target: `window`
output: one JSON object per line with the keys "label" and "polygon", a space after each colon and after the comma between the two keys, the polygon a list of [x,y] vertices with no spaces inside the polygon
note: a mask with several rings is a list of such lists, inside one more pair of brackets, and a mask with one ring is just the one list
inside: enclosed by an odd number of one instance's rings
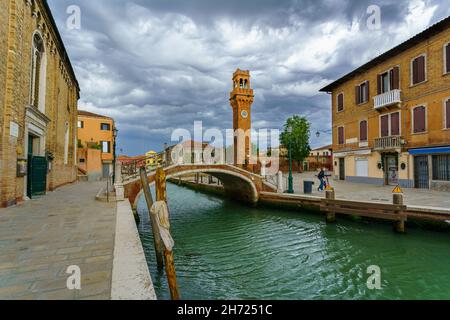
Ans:
{"label": "window", "polygon": [[104,131],[111,131],[111,125],[107,123],[102,123],[101,126],[101,130]]}
{"label": "window", "polygon": [[377,91],[378,95],[394,90],[400,89],[400,68],[397,66],[390,69],[390,70],[378,75],[378,86]]}
{"label": "window", "polygon": [[382,115],[380,119],[381,133],[381,137],[385,137],[389,136],[389,115]]}
{"label": "window", "polygon": [[444,181],[450,181],[450,155],[433,155],[432,159],[433,171],[433,180]]}
{"label": "window", "polygon": [[426,108],[423,106],[419,106],[413,109],[413,133],[424,133],[426,130]]}
{"label": "window", "polygon": [[398,112],[394,112],[394,113],[383,115],[380,118],[380,136],[382,137],[395,136],[399,136],[400,134],[400,113]]}
{"label": "window", "polygon": [[337,111],[340,112],[344,110],[344,95],[345,94],[342,93],[338,94],[337,99]]}
{"label": "window", "polygon": [[356,87],[355,97],[356,101],[356,104],[362,104],[368,102],[369,98],[369,81],[365,81],[365,82]]}
{"label": "window", "polygon": [[450,129],[450,99],[446,100],[444,107],[445,110],[444,111],[445,126],[443,127],[446,129]]}
{"label": "window", "polygon": [[393,113],[390,115],[391,119],[391,136],[399,136],[400,134],[400,119],[399,114],[397,111],[396,113]]}
{"label": "window", "polygon": [[368,140],[368,131],[367,120],[365,120],[360,122],[360,141],[363,142],[367,142]]}
{"label": "window", "polygon": [[448,42],[444,47],[444,73],[450,73],[450,42]]}
{"label": "window", "polygon": [[105,153],[110,153],[111,151],[111,142],[109,141],[103,141],[101,142],[102,146],[102,152]]}
{"label": "window", "polygon": [[338,143],[339,145],[343,145],[345,141],[344,128],[345,127],[339,127],[338,130]]}
{"label": "window", "polygon": [[45,97],[46,75],[46,60],[44,42],[39,33],[37,31],[33,36],[32,50],[31,83],[31,87],[30,104],[35,107],[39,109],[41,112],[45,112]]}
{"label": "window", "polygon": [[418,84],[425,81],[426,79],[426,59],[425,55],[422,55],[412,60],[412,64],[411,69],[412,69],[411,73],[412,77],[412,85]]}
{"label": "window", "polygon": [[85,159],[79,159],[79,163],[85,163]]}
{"label": "window", "polygon": [[84,128],[84,121],[78,121],[78,128]]}

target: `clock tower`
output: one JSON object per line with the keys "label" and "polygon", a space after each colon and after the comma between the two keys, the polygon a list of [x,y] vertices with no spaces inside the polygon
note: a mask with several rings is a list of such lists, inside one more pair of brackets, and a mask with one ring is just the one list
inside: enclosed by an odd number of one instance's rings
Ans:
{"label": "clock tower", "polygon": [[234,140],[234,163],[236,166],[243,167],[250,170],[251,137],[251,109],[254,99],[254,94],[250,84],[250,71],[245,71],[237,69],[233,76],[233,89],[230,95],[230,103],[233,110],[233,127],[235,135]]}

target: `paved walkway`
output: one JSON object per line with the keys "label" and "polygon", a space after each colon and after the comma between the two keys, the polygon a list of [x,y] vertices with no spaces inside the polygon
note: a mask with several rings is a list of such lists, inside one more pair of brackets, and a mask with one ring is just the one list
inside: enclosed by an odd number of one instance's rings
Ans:
{"label": "paved walkway", "polygon": [[[342,199],[383,202],[383,203],[392,202],[392,194],[393,186],[376,186],[368,184],[361,184],[342,181],[336,181],[331,178],[328,179],[335,190],[337,199]],[[433,207],[450,208],[450,194],[447,192],[443,192],[419,189],[403,188],[405,204],[416,206],[424,206]],[[303,194],[303,181],[306,180],[314,181],[315,185],[313,187],[313,195],[320,196],[325,196],[324,192],[318,192],[317,190],[319,183],[315,173],[311,173],[307,173],[299,174],[298,173],[294,175],[294,191],[298,194]]]}
{"label": "paved walkway", "polygon": [[[103,203],[95,200],[95,195],[103,184],[98,182],[93,183],[83,182],[61,188],[39,199],[33,200],[12,208],[0,209],[0,299],[40,299],[44,300],[101,299],[110,299],[116,218],[116,203]],[[70,274],[66,274],[67,268],[73,265],[79,266],[81,270],[81,290],[68,290],[66,284]]]}

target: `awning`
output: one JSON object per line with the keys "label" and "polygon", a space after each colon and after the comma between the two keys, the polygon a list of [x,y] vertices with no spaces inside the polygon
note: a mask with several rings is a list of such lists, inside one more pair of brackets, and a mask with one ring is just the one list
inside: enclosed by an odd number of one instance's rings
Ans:
{"label": "awning", "polygon": [[411,149],[409,150],[409,154],[412,155],[421,155],[440,154],[445,154],[450,153],[450,146],[446,146],[448,147],[441,147],[429,148]]}

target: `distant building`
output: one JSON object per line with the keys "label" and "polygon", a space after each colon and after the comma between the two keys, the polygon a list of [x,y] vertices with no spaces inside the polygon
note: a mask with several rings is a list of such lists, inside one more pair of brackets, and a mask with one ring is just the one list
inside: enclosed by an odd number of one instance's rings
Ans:
{"label": "distant building", "polygon": [[0,139],[0,207],[7,207],[37,195],[41,195],[62,185],[76,181],[77,177],[76,166],[76,135],[77,105],[79,97],[79,86],[63,42],[46,1],[42,0],[33,1],[0,1],[0,102]]}
{"label": "distant building", "polygon": [[[160,156],[162,159],[162,164],[166,166],[177,164],[186,164],[201,163],[205,161],[208,154],[207,150],[211,150],[211,154],[209,155],[210,159],[219,158],[220,153],[217,153],[217,158],[216,156],[216,152],[220,152],[222,149],[217,149],[204,142],[198,142],[189,140],[178,144],[169,146],[167,144],[165,147],[165,151],[160,154]],[[225,160],[219,159],[221,160],[214,161],[218,163]]]}
{"label": "distant building", "polygon": [[309,157],[304,161],[304,171],[315,171],[321,168],[324,168],[332,172],[333,168],[332,145],[325,146],[311,150]]}
{"label": "distant building", "polygon": [[[109,117],[85,111],[78,111],[78,147],[83,150],[90,149],[95,149],[100,151],[99,153],[101,165],[101,170],[98,172],[87,173],[93,178],[107,178],[113,171],[114,149],[113,151],[114,143],[114,138],[113,131],[115,127],[115,124],[113,119]],[[79,163],[83,164],[90,160],[88,158],[79,158]],[[89,154],[95,155],[92,153],[80,151],[80,155]]]}
{"label": "distant building", "polygon": [[332,83],[320,91],[332,94],[332,106],[334,174],[337,179],[377,185],[399,185],[403,187],[428,188],[450,191],[450,16],[396,47],[388,51]]}
{"label": "distant building", "polygon": [[147,169],[148,168],[153,168],[157,166],[158,164],[158,153],[154,151],[150,151],[145,154],[146,160],[145,160]]}

